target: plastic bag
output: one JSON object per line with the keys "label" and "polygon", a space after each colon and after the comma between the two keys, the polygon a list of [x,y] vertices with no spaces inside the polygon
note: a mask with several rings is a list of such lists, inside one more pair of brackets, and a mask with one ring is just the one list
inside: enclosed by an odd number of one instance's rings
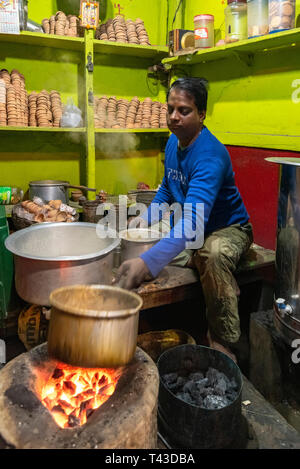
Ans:
{"label": "plastic bag", "polygon": [[72,98],[68,98],[66,106],[64,106],[63,114],[61,120],[61,127],[74,128],[83,126],[82,114],[81,110],[77,107],[75,105]]}
{"label": "plastic bag", "polygon": [[24,308],[20,313],[18,320],[18,334],[19,338],[23,343],[26,349],[29,350],[38,345],[47,341],[49,318],[47,318],[47,309],[41,306],[36,305],[32,305]]}

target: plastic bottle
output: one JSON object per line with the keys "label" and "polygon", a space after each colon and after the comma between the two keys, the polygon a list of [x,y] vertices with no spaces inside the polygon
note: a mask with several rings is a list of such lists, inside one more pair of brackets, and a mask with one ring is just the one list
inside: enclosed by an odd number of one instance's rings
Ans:
{"label": "plastic bottle", "polygon": [[247,16],[247,0],[241,0],[237,1],[233,0],[227,0],[228,5],[225,10],[225,42],[233,42],[237,40],[247,39],[248,35]]}
{"label": "plastic bottle", "polygon": [[22,201],[24,194],[23,190],[17,187],[0,186],[0,205],[18,204],[21,200]]}
{"label": "plastic bottle", "polygon": [[268,0],[248,0],[247,4],[248,12],[247,10],[248,26],[248,38],[264,35],[269,33],[269,19]]}

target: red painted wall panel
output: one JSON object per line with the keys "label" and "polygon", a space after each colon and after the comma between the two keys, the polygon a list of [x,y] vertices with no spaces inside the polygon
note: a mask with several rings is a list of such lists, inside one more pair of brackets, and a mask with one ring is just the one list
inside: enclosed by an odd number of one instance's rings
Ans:
{"label": "red painted wall panel", "polygon": [[253,225],[255,243],[269,249],[275,249],[276,245],[277,213],[279,186],[279,173],[280,165],[266,162],[264,158],[271,157],[300,157],[299,152],[289,152],[277,150],[231,146],[226,146],[230,154],[235,175],[236,182],[247,209],[250,216],[250,220]]}

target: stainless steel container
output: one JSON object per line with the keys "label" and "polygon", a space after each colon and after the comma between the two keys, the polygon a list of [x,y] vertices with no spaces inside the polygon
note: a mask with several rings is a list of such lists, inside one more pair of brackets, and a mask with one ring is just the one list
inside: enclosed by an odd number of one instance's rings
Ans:
{"label": "stainless steel container", "polygon": [[300,339],[300,244],[299,240],[300,232],[300,158],[266,158],[268,162],[280,164],[279,190],[278,211],[278,220],[276,252],[276,282],[274,304],[275,315],[274,320],[276,326],[287,343],[291,345],[294,339]]}
{"label": "stainless steel container", "polygon": [[126,260],[138,257],[142,254],[147,251],[159,241],[162,237],[161,233],[157,231],[150,229],[139,228],[135,229],[122,230],[119,234],[121,241],[121,263]]}
{"label": "stainless steel container", "polygon": [[126,365],[131,361],[136,350],[139,314],[142,304],[142,298],[134,293],[113,286],[93,285],[76,285],[57,289],[50,294],[50,301],[52,306],[48,337],[48,349],[49,355],[63,362],[76,366],[96,368],[101,367],[109,368]]}
{"label": "stainless steel container", "polygon": [[29,198],[32,200],[34,196],[40,197],[42,199],[46,201],[55,200],[60,200],[64,203],[68,204],[69,200],[67,186],[70,183],[66,181],[54,180],[39,180],[37,181],[31,181],[29,184]]}
{"label": "stainless steel container", "polygon": [[[15,268],[15,281],[17,293],[27,302],[40,305],[50,306],[49,295],[55,288],[77,284],[110,284],[112,280],[112,274],[114,255],[114,249],[119,245],[120,240],[115,238],[113,232],[108,228],[98,227],[94,224],[76,222],[78,223],[47,223],[34,225],[28,228],[17,231],[8,237],[5,242],[6,248],[14,254]],[[105,238],[100,237],[102,229],[102,235],[109,236]]]}

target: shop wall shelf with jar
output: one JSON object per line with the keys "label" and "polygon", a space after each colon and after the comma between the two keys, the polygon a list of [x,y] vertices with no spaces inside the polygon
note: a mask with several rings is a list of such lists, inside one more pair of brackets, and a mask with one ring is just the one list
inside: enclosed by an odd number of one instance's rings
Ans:
{"label": "shop wall shelf with jar", "polygon": [[191,65],[224,59],[230,54],[241,53],[241,59],[243,59],[243,54],[252,54],[263,53],[280,48],[282,50],[300,46],[300,28],[295,28],[290,30],[284,31],[244,40],[208,49],[199,50],[192,54],[189,52],[176,57],[169,57],[161,60],[163,64],[175,66],[178,65]]}

